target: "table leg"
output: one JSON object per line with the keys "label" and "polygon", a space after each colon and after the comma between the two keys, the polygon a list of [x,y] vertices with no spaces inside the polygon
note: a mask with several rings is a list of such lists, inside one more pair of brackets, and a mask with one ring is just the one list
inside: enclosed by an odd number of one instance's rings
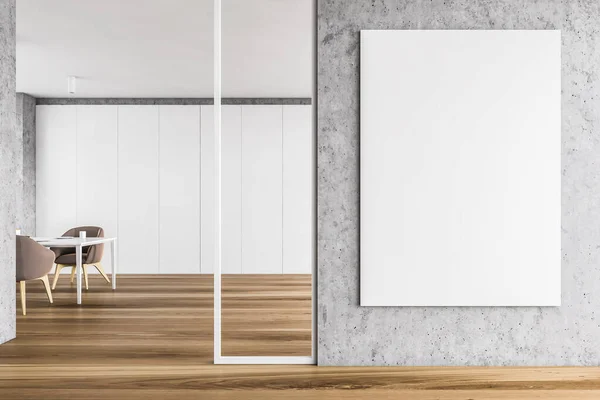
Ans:
{"label": "table leg", "polygon": [[81,304],[82,302],[82,247],[83,246],[80,245],[76,246],[76,267],[77,279],[76,277],[77,283],[77,304]]}
{"label": "table leg", "polygon": [[117,247],[116,240],[112,240],[111,243],[111,253],[112,275],[112,289],[116,291],[117,270]]}

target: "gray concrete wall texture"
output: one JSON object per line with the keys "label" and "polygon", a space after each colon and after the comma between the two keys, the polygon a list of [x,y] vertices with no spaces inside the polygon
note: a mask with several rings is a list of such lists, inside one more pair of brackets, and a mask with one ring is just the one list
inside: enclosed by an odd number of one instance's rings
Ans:
{"label": "gray concrete wall texture", "polygon": [[17,93],[16,102],[16,116],[17,120],[16,133],[16,146],[17,180],[16,184],[17,208],[16,227],[20,229],[23,235],[35,235],[36,223],[35,217],[36,207],[36,142],[35,144],[36,130],[35,112],[36,110],[36,99],[29,95],[22,93]]}
{"label": "gray concrete wall texture", "polygon": [[16,144],[16,30],[16,13],[15,0],[0,0],[0,344],[13,339],[16,333],[15,286],[15,233],[16,211],[16,156],[15,152]]}
{"label": "gray concrete wall texture", "polygon": [[[481,0],[379,0],[367,1],[319,0],[318,9],[318,359],[320,365],[598,365],[600,361],[600,4],[597,0]],[[521,308],[359,307],[359,33],[360,29],[561,29],[562,38],[562,306],[554,308],[526,307]]]}

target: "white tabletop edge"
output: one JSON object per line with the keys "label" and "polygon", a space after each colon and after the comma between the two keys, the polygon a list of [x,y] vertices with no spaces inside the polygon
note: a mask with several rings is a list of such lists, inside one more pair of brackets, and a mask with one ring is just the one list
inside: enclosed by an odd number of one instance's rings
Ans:
{"label": "white tabletop edge", "polygon": [[116,237],[80,238],[79,237],[73,238],[59,238],[37,237],[30,237],[35,241],[44,246],[49,247],[70,247],[92,245],[105,243],[113,241],[117,239]]}

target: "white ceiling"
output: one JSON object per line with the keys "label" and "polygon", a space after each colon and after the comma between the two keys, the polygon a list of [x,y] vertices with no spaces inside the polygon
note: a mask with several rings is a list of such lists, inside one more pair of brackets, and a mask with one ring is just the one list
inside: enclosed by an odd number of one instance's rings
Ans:
{"label": "white ceiling", "polygon": [[[213,97],[213,0],[17,0],[17,91],[28,93],[36,97]],[[223,0],[222,13],[222,81],[224,97],[311,97],[314,85],[314,0]],[[67,94],[67,79],[69,75],[77,76],[77,94]]]}

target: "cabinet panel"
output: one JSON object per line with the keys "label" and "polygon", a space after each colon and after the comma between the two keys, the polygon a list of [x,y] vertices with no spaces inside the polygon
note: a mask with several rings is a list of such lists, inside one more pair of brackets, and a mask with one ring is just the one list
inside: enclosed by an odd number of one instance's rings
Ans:
{"label": "cabinet panel", "polygon": [[[241,105],[227,105],[222,107],[222,225],[222,273],[242,273],[241,252],[241,149]],[[201,170],[202,180],[202,266],[202,273],[212,273],[214,264],[214,225],[215,221],[214,192],[214,145],[213,106],[202,106],[202,166]]]}
{"label": "cabinet panel", "polygon": [[214,236],[215,212],[214,192],[215,188],[214,171],[214,110],[213,106],[203,106],[201,108],[201,209],[201,273],[213,273],[215,246]]}
{"label": "cabinet panel", "polygon": [[77,111],[76,106],[41,105],[36,107],[36,236],[59,236],[77,224],[76,212],[77,208],[76,191],[77,172],[76,168],[77,160],[76,131]]}
{"label": "cabinet panel", "polygon": [[241,227],[242,221],[241,176],[241,136],[242,132],[241,121],[241,105],[227,105],[222,107],[222,228],[223,246],[222,273],[238,274],[242,272]]}
{"label": "cabinet panel", "polygon": [[[214,260],[214,140],[212,106],[37,106],[37,235],[55,236],[76,225],[98,225],[104,227],[107,235],[119,237],[121,271],[125,273],[212,273]],[[313,241],[314,197],[313,172],[314,144],[310,106],[253,106],[228,105],[222,107],[222,199],[223,273],[310,273],[314,254]],[[110,270],[110,249],[106,247],[105,268]]]}
{"label": "cabinet panel", "polygon": [[159,107],[159,139],[160,229],[160,256],[159,273],[200,273],[200,106],[188,105],[165,105]]}
{"label": "cabinet panel", "polygon": [[136,273],[155,274],[159,272],[159,208],[158,139],[158,106],[128,106],[119,106],[118,127],[118,166],[119,170],[118,195],[119,270],[124,273]]}
{"label": "cabinet panel", "polygon": [[312,109],[311,105],[283,105],[283,273],[311,274],[314,261],[314,242],[313,238],[314,214],[313,148]]}
{"label": "cabinet panel", "polygon": [[282,273],[282,105],[268,105],[252,106],[242,106],[242,273]]}
{"label": "cabinet panel", "polygon": [[[118,110],[117,106],[107,105],[84,105],[77,107],[77,176],[77,225],[81,226],[86,225],[99,226],[103,228],[106,236],[118,236],[117,229],[117,189],[118,185],[117,154],[117,118]],[[102,262],[106,271],[112,270],[110,245],[106,245]],[[96,269],[90,269],[90,273],[95,273]]]}

